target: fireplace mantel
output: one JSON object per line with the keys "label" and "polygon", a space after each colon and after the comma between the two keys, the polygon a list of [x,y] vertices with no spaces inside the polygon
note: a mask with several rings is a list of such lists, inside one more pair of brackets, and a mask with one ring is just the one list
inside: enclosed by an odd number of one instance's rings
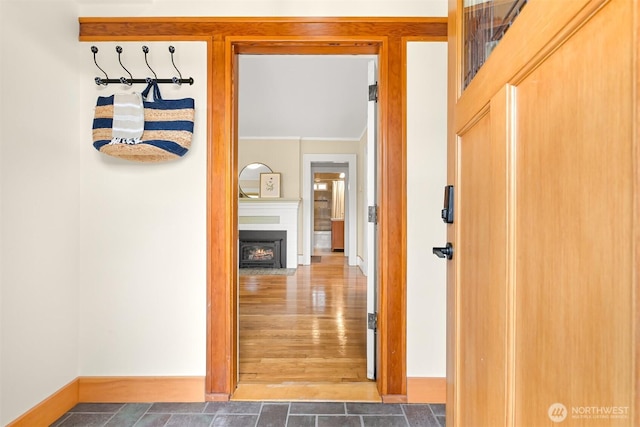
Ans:
{"label": "fireplace mantel", "polygon": [[238,205],[238,230],[283,230],[287,232],[287,246],[286,250],[287,257],[286,268],[297,268],[298,248],[298,212],[300,201],[299,199],[288,199],[280,198],[276,199],[256,198],[240,198]]}

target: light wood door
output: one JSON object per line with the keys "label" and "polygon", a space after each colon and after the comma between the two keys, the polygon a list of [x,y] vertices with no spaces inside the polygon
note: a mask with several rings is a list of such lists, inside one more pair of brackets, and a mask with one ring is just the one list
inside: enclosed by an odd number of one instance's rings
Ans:
{"label": "light wood door", "polygon": [[[456,185],[456,218],[448,233],[455,250],[448,277],[449,319],[447,426],[640,426],[638,319],[639,206],[638,84],[638,5],[628,0],[576,0],[564,2],[532,0],[464,92],[450,86],[449,181]],[[457,61],[450,55],[453,71]]]}

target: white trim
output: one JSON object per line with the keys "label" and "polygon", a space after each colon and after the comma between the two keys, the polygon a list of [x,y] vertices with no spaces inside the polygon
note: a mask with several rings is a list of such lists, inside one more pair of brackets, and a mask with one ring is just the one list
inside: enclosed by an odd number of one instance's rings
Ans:
{"label": "white trim", "polygon": [[363,129],[358,140],[358,141],[362,141],[362,140],[367,132],[369,128],[368,122]]}
{"label": "white trim", "polygon": [[355,137],[345,137],[341,138],[335,137],[302,137],[300,138],[301,142],[325,142],[323,141],[330,142],[336,141],[341,142],[359,142],[360,140],[359,138]]}
{"label": "white trim", "polygon": [[348,264],[352,266],[357,265],[356,253],[357,247],[357,179],[357,175],[356,154],[303,154],[303,189],[302,193],[303,221],[303,260],[302,265],[310,265],[312,252],[311,237],[312,230],[311,223],[312,202],[313,198],[311,169],[312,163],[325,163],[329,162],[338,163],[348,163],[347,209],[345,227],[345,232],[347,236],[345,253],[348,258]]}
{"label": "white trim", "polygon": [[298,141],[303,142],[324,142],[322,141],[331,142],[337,141],[342,142],[359,142],[366,131],[366,126],[363,131],[359,137],[311,137],[289,136],[283,136],[279,137],[273,136],[244,136],[238,137],[238,141],[247,140],[266,140],[270,141],[277,140]]}
{"label": "white trim", "polygon": [[275,136],[254,136],[256,137],[248,136],[243,136],[238,138],[239,141],[246,140],[270,140],[268,141],[277,140],[291,140],[295,141],[303,139],[301,137],[291,136],[273,137]]}

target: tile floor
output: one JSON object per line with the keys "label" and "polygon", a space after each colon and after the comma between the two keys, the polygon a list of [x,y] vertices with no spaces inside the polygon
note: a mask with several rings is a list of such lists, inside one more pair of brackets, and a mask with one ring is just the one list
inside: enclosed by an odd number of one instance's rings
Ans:
{"label": "tile floor", "polygon": [[356,427],[445,427],[445,405],[435,404],[390,404],[327,402],[233,402],[184,403],[133,403],[119,404],[103,403],[99,404],[87,403],[78,404],[53,424],[54,427],[89,426],[106,426],[115,427],[134,426],[138,427],[183,426],[197,427],[201,426],[268,427]]}

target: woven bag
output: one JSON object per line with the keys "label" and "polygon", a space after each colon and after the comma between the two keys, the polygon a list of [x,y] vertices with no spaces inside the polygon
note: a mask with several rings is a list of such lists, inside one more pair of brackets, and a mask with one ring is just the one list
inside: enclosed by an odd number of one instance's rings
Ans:
{"label": "woven bag", "polygon": [[[93,145],[99,151],[108,155],[133,161],[144,162],[163,162],[184,156],[190,148],[194,125],[194,98],[189,98],[169,100],[162,99],[157,82],[151,81],[142,93],[144,112],[144,129],[140,143],[135,144],[111,143],[112,137],[114,102],[114,95],[106,97],[98,97],[95,112],[93,124]],[[153,101],[145,100],[153,88]]]}

